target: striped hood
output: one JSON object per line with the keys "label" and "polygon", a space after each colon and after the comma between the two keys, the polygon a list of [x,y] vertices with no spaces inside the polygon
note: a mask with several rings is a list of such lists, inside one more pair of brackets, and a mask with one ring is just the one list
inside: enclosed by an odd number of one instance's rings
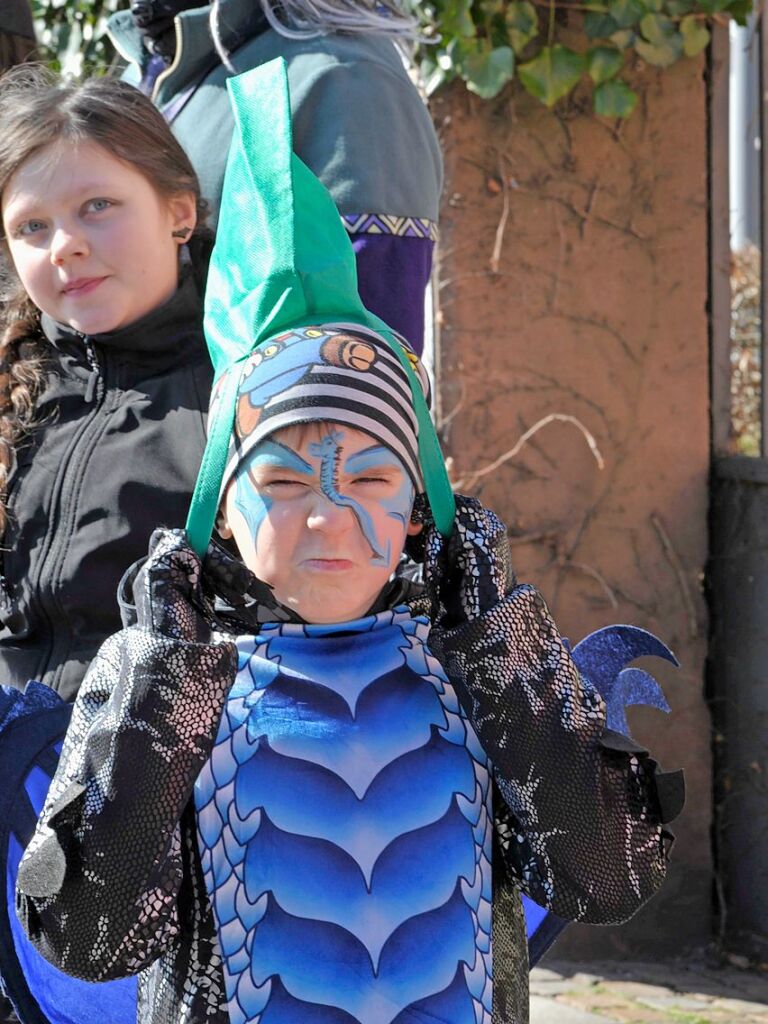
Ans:
{"label": "striped hood", "polygon": [[[405,466],[418,493],[424,489],[418,451],[418,425],[407,375],[387,342],[374,332],[356,325],[335,324],[292,329],[263,342],[244,364],[238,387],[234,428],[228,452],[221,493],[257,444],[274,432],[296,424],[329,420],[365,431],[396,454]],[[401,343],[429,403],[429,381],[421,363],[405,342]],[[212,415],[217,399],[215,392],[212,404]]]}

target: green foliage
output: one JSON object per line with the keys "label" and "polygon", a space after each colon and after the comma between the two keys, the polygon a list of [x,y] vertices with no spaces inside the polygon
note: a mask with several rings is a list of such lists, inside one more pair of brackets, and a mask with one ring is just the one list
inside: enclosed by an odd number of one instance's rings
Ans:
{"label": "green foliage", "polygon": [[34,19],[40,57],[54,68],[63,72],[78,75],[85,70],[98,72],[106,69],[114,57],[114,51],[106,34],[106,20],[116,9],[129,6],[129,0],[32,0],[31,5]]}
{"label": "green foliage", "polygon": [[646,13],[651,8],[639,0],[610,0],[607,4],[607,12],[615,24],[619,28],[628,28],[636,24]]}
{"label": "green foliage", "polygon": [[683,40],[683,47],[685,55],[689,57],[695,56],[707,46],[710,40],[710,30],[692,15],[681,18],[680,29]]}
{"label": "green foliage", "polygon": [[594,111],[601,116],[620,119],[631,115],[638,97],[620,76],[632,58],[663,69],[684,57],[695,57],[709,45],[711,20],[732,17],[742,26],[753,11],[754,0],[430,0],[426,4],[411,0],[413,9],[421,15],[425,40],[419,47],[418,54],[428,93],[458,76],[471,91],[484,98],[493,98],[516,76],[525,90],[549,107],[570,94],[582,80],[592,81]]}
{"label": "green foliage", "polygon": [[623,65],[623,55],[617,48],[602,45],[594,47],[587,51],[588,72],[594,84],[598,86],[612,78],[616,75]]}
{"label": "green foliage", "polygon": [[537,36],[539,31],[539,24],[536,9],[528,0],[513,0],[508,6],[504,16],[511,44],[516,55],[520,56],[529,42]]}
{"label": "green foliage", "polygon": [[461,61],[461,73],[465,78],[469,89],[483,98],[491,98],[498,94],[503,85],[513,77],[515,66],[514,51],[509,47],[494,47],[487,41],[479,41],[475,50],[466,54]]}
{"label": "green foliage", "polygon": [[534,59],[519,67],[519,77],[526,90],[539,99],[548,107],[552,106],[575,86],[585,69],[587,58],[559,44],[554,46],[545,46]]}
{"label": "green foliage", "polygon": [[634,43],[634,48],[646,62],[659,67],[668,67],[679,58],[683,51],[683,38],[674,21],[668,16],[658,13],[647,13],[640,22],[641,38]]}
{"label": "green foliage", "polygon": [[613,79],[599,84],[594,93],[594,102],[595,112],[600,115],[612,118],[621,118],[629,116],[635,108],[638,98],[636,93],[625,83],[619,80]]}

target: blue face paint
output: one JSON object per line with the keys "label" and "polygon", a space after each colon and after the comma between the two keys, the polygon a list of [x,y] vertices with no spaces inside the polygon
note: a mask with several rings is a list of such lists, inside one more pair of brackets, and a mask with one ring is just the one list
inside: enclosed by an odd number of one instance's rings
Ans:
{"label": "blue face paint", "polygon": [[235,506],[242,515],[251,533],[255,547],[260,527],[272,507],[273,502],[270,498],[260,493],[251,477],[251,470],[259,465],[268,464],[309,476],[313,474],[313,468],[291,449],[273,440],[267,439],[256,446],[247,460],[238,469],[235,481]]}
{"label": "blue face paint", "polygon": [[[253,474],[254,469],[261,465],[271,465],[313,479],[317,473],[321,493],[337,506],[351,510],[372,553],[371,564],[375,566],[389,565],[391,558],[391,542],[381,543],[372,516],[358,500],[339,491],[339,478],[344,432],[332,429],[318,442],[308,444],[308,453],[320,461],[319,472],[290,447],[269,439],[260,443],[241,466],[235,477],[234,505],[244,518],[255,547],[261,526],[273,506],[273,498],[259,490]],[[402,481],[396,493],[389,498],[377,500],[386,515],[405,525],[411,512],[415,491],[409,476],[401,460],[387,446],[374,445],[349,456],[342,467],[346,477],[355,477],[383,467],[394,467],[401,471]]]}
{"label": "blue face paint", "polygon": [[340,494],[338,490],[338,477],[339,463],[342,449],[340,443],[344,436],[342,431],[331,431],[318,442],[310,444],[309,449],[311,454],[321,459],[320,476],[321,490],[326,497],[338,506],[350,508],[356,518],[365,539],[372,551],[372,564],[377,565],[389,564],[390,554],[390,547],[388,543],[385,552],[381,551],[370,515],[355,499]]}
{"label": "blue face paint", "polygon": [[[319,441],[309,445],[309,453],[321,459],[320,476],[321,490],[326,497],[340,507],[350,508],[355,516],[362,533],[372,551],[372,565],[388,565],[391,559],[391,544],[388,540],[383,550],[370,515],[364,507],[354,499],[341,494],[338,488],[339,466],[342,450],[341,441],[344,435],[342,431],[332,431]],[[405,480],[397,495],[381,503],[387,514],[404,522],[413,500],[413,488],[400,460],[384,446],[375,446],[349,457],[344,467],[345,473],[352,474],[363,472],[367,468],[386,465],[396,465],[403,470]]]}
{"label": "blue face paint", "polygon": [[381,500],[381,504],[389,516],[405,524],[410,516],[415,496],[415,490],[407,471],[399,457],[388,446],[376,445],[353,454],[347,460],[344,467],[346,473],[350,475],[362,474],[369,469],[390,466],[401,469],[403,480],[398,492],[390,498]]}

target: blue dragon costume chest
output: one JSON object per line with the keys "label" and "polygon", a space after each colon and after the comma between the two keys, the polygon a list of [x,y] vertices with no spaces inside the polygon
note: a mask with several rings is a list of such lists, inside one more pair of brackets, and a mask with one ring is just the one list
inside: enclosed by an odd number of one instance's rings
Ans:
{"label": "blue dragon costume chest", "polygon": [[223,714],[214,750],[195,786],[199,847],[223,957],[231,1024],[490,1024],[492,1003],[491,954],[491,792],[489,764],[445,674],[427,647],[429,623],[400,608],[340,626],[267,625],[255,636],[240,637],[238,673]]}

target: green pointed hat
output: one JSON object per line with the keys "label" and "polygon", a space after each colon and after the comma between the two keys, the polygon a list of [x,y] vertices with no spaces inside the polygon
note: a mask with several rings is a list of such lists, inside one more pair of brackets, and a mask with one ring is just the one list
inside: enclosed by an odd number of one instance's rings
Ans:
{"label": "green pointed hat", "polygon": [[215,401],[212,406],[208,440],[187,520],[189,543],[202,557],[209,542],[219,502],[221,484],[234,423],[238,384],[244,364],[257,346],[288,330],[320,324],[353,324],[377,333],[392,349],[408,376],[419,429],[419,457],[432,514],[440,533],[451,534],[455,503],[424,395],[403,348],[387,325],[364,307],[358,293],[355,258],[349,239],[329,192],[293,152],[289,90],[285,62],[281,58],[227,81],[235,126],[226,169],[216,243],[211,260],[205,299],[205,332],[214,369]]}

